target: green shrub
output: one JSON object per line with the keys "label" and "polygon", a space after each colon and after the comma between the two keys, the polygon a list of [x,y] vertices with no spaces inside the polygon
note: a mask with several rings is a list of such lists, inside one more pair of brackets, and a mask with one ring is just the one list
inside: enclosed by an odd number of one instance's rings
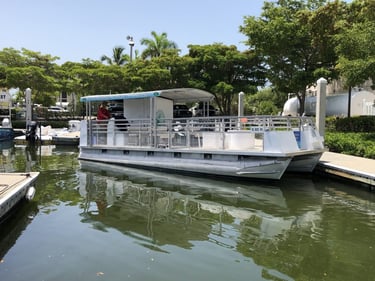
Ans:
{"label": "green shrub", "polygon": [[339,118],[326,118],[326,125],[325,144],[331,152],[341,153],[356,156],[375,159],[375,116],[359,116],[361,117]]}
{"label": "green shrub", "polygon": [[344,118],[336,119],[335,126],[335,130],[339,132],[375,132],[375,116],[360,116],[356,117]]}
{"label": "green shrub", "polygon": [[362,157],[368,158],[375,159],[375,133],[354,133],[332,132],[327,132],[325,135],[325,144],[331,152],[335,152],[340,153]]}
{"label": "green shrub", "polygon": [[325,125],[326,131],[336,131],[336,123],[338,119],[336,118],[338,117],[327,117],[326,119],[326,123]]}

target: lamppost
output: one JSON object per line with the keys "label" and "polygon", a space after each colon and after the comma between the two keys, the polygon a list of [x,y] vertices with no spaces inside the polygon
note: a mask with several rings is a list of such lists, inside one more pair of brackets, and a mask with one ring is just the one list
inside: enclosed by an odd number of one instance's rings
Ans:
{"label": "lamppost", "polygon": [[127,38],[128,42],[129,40],[130,52],[130,62],[132,62],[132,58],[134,43],[135,45],[133,38],[133,37],[128,35]]}

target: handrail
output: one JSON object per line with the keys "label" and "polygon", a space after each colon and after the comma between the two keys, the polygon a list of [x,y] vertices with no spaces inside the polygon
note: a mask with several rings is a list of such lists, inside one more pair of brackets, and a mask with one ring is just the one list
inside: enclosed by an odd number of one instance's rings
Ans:
{"label": "handrail", "polygon": [[[306,127],[314,128],[313,118],[309,117],[271,116],[217,116],[215,117],[198,117],[171,119],[164,119],[162,122],[154,123],[149,119],[126,119],[126,126],[124,126],[125,119],[107,120],[89,120],[89,124],[87,127],[87,133],[89,145],[141,146],[141,147],[170,148],[176,147],[197,148],[202,147],[202,138],[206,135],[206,140],[213,134],[224,143],[224,138],[228,138],[232,133],[251,134],[261,143],[265,132],[278,131],[303,131]],[[108,141],[107,137],[110,133],[115,140]],[[263,144],[258,144],[261,148]]]}

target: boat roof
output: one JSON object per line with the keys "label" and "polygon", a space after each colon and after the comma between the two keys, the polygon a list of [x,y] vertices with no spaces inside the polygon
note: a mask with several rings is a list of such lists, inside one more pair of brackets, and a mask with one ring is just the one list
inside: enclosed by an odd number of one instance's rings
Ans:
{"label": "boat roof", "polygon": [[151,91],[140,92],[130,93],[110,94],[104,95],[94,95],[81,97],[80,100],[82,102],[107,101],[119,100],[134,99],[141,99],[157,97],[163,97],[172,100],[176,103],[195,102],[200,102],[198,101],[206,102],[210,101],[215,98],[213,94],[203,90],[194,88],[173,88],[175,89],[170,89]]}

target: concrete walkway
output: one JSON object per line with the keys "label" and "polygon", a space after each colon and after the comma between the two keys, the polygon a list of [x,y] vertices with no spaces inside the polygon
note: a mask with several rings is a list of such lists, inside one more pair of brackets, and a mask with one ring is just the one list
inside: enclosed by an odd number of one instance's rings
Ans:
{"label": "concrete walkway", "polygon": [[322,156],[317,166],[317,170],[325,173],[348,179],[353,180],[357,182],[369,185],[371,187],[375,187],[375,160],[353,156],[337,153],[329,152],[325,152]]}

